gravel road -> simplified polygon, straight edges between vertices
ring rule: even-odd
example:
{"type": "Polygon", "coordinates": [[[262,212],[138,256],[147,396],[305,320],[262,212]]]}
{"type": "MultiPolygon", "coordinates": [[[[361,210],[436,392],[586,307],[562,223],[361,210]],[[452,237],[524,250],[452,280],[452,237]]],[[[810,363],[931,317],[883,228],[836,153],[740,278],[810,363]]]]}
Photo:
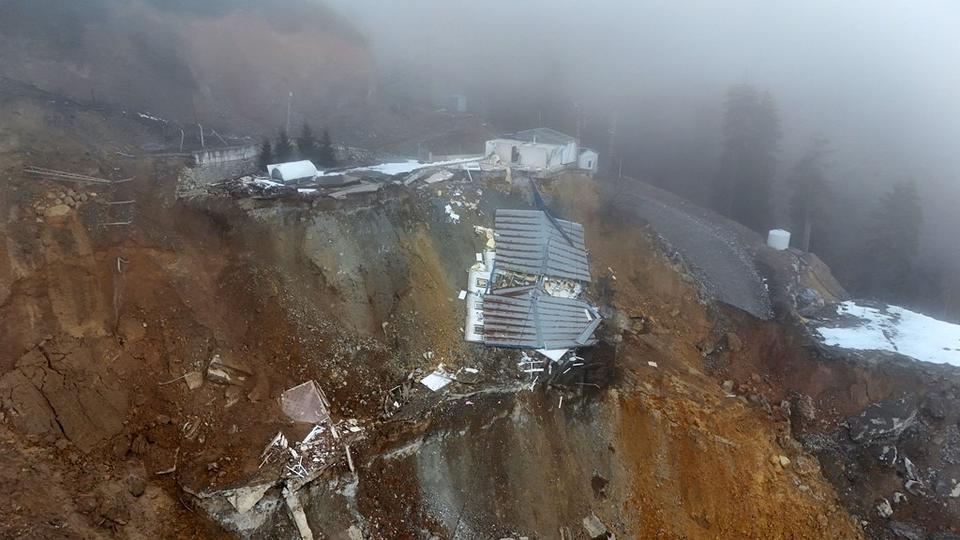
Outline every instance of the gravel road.
{"type": "Polygon", "coordinates": [[[707,296],[741,309],[761,319],[771,319],[772,309],[767,288],[755,265],[753,251],[762,243],[762,238],[754,232],[736,223],[663,190],[637,180],[625,178],[621,180],[600,181],[603,192],[617,209],[630,213],[644,220],[679,253],[694,272],[707,296]]]}

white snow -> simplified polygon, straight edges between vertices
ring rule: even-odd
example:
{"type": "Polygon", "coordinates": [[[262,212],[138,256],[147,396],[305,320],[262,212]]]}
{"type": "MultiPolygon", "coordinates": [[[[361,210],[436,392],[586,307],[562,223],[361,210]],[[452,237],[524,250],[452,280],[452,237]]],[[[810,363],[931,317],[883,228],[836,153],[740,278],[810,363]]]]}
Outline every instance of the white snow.
{"type": "Polygon", "coordinates": [[[896,306],[888,306],[883,310],[859,305],[855,302],[849,301],[838,305],[838,314],[852,316],[861,320],[857,325],[847,328],[818,328],[817,331],[826,345],[857,350],[875,350],[895,352],[923,361],[960,366],[960,325],[945,322],[896,306]]]}
{"type": "Polygon", "coordinates": [[[256,178],[251,182],[254,184],[265,187],[281,187],[285,184],[278,182],[274,181],[270,179],[264,178],[256,178]]]}
{"type": "Polygon", "coordinates": [[[167,123],[167,121],[161,118],[160,118],[143,113],[137,113],[140,118],[142,118],[158,122],[167,123]]]}
{"type": "Polygon", "coordinates": [[[345,170],[323,171],[320,176],[349,174],[360,172],[377,172],[388,175],[396,175],[403,174],[430,167],[445,167],[459,165],[479,161],[482,157],[471,158],[432,162],[423,163],[416,160],[407,160],[400,162],[383,163],[377,165],[361,167],[345,170]]]}

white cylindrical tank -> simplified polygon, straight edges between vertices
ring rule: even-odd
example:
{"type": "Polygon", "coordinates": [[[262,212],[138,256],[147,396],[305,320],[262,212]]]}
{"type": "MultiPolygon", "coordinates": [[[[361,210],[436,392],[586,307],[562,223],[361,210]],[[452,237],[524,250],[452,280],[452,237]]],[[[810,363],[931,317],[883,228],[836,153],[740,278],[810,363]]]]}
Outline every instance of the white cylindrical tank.
{"type": "Polygon", "coordinates": [[[791,233],[788,231],[780,229],[774,229],[769,231],[768,235],[767,244],[770,247],[777,250],[785,250],[789,248],[790,243],[791,233]]]}

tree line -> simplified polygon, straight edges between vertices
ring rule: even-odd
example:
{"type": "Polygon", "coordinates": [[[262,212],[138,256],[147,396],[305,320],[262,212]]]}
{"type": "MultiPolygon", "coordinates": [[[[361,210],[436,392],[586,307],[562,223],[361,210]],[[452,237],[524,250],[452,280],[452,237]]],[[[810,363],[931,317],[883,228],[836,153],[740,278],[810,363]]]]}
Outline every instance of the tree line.
{"type": "Polygon", "coordinates": [[[261,169],[270,164],[287,162],[297,160],[309,160],[320,168],[329,168],[337,166],[336,154],[328,130],[324,129],[319,140],[315,136],[308,122],[303,122],[300,133],[295,139],[291,139],[284,128],[279,128],[277,138],[272,141],[267,137],[262,143],[258,157],[258,164],[261,169]]]}
{"type": "Polygon", "coordinates": [[[789,227],[793,235],[792,245],[822,256],[854,294],[909,304],[924,304],[924,296],[934,295],[946,284],[933,282],[940,278],[928,268],[922,268],[918,260],[924,211],[917,183],[909,179],[897,181],[873,200],[864,202],[842,198],[830,176],[829,165],[832,150],[828,141],[822,138],[813,138],[798,160],[788,168],[782,186],[777,183],[778,152],[782,135],[779,115],[772,95],[748,85],[739,85],[730,89],[726,97],[722,126],[722,141],[720,163],[712,185],[710,203],[714,210],[763,234],[777,226],[789,227]],[[784,195],[779,214],[774,195],[777,191],[784,195]]]}

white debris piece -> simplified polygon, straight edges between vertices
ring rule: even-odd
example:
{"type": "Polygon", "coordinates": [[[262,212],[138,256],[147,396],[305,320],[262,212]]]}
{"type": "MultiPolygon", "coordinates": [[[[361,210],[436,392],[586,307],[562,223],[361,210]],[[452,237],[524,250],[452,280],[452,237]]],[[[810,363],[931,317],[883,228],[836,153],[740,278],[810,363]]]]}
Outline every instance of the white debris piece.
{"type": "Polygon", "coordinates": [[[281,406],[284,413],[295,422],[319,423],[330,419],[329,406],[321,390],[313,380],[309,380],[284,392],[281,397],[281,406]]]}
{"type": "Polygon", "coordinates": [[[436,392],[449,384],[453,381],[453,377],[441,369],[438,369],[420,380],[421,383],[432,391],[436,392]]]}
{"type": "Polygon", "coordinates": [[[896,352],[923,361],[960,366],[960,325],[945,322],[893,305],[876,308],[859,305],[852,300],[838,305],[838,314],[856,317],[859,321],[854,326],[839,328],[817,328],[817,332],[826,345],[856,350],[874,350],[896,352]]]}
{"type": "Polygon", "coordinates": [[[226,494],[227,501],[241,514],[245,513],[252,509],[263,497],[268,490],[273,487],[273,483],[265,483],[265,484],[246,486],[232,490],[226,494]]]}
{"type": "Polygon", "coordinates": [[[459,223],[460,219],[460,215],[454,212],[452,206],[449,204],[445,206],[445,212],[449,218],[452,223],[459,223]]]}
{"type": "Polygon", "coordinates": [[[425,184],[432,184],[448,180],[453,176],[453,172],[446,170],[442,170],[432,174],[423,180],[425,184]]]}
{"type": "Polygon", "coordinates": [[[553,361],[558,362],[568,353],[570,349],[537,349],[536,351],[546,357],[553,361]]]}
{"type": "Polygon", "coordinates": [[[458,295],[458,299],[460,300],[464,300],[465,299],[467,295],[467,291],[465,290],[461,290],[458,295]]]}

